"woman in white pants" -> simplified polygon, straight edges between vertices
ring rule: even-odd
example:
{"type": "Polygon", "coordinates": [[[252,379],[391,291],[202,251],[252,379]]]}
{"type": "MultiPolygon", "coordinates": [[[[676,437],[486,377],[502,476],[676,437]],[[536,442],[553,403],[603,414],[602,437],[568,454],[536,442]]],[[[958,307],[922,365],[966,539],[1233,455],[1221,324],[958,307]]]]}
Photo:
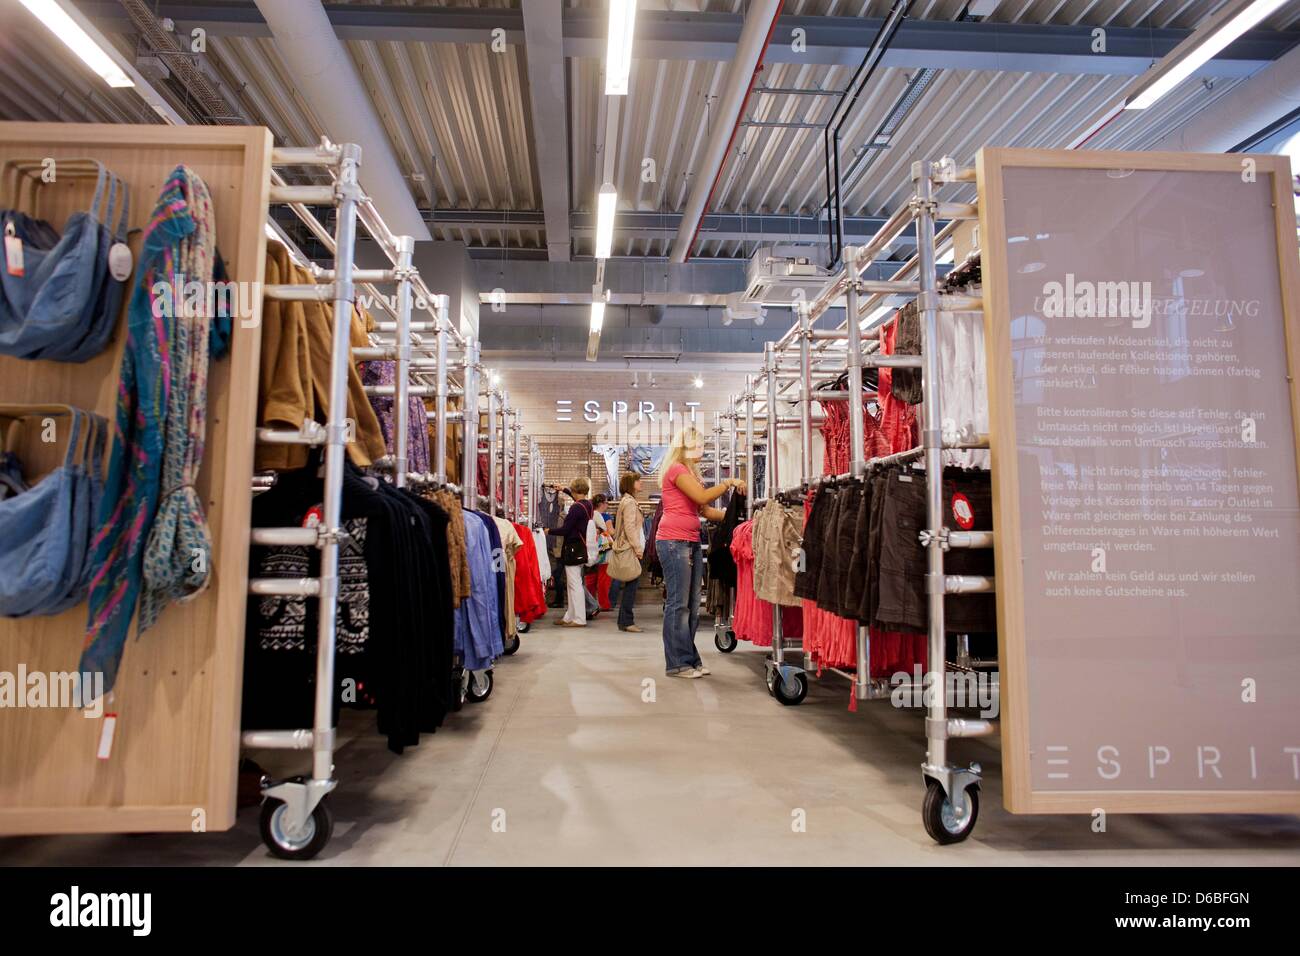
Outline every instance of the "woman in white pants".
{"type": "Polygon", "coordinates": [[[561,537],[564,545],[561,560],[564,565],[567,596],[567,606],[563,618],[555,622],[558,626],[575,627],[584,627],[586,623],[586,602],[584,580],[584,568],[588,559],[588,525],[592,521],[593,509],[586,499],[590,489],[589,481],[584,477],[578,477],[570,485],[569,489],[573,502],[560,527],[548,531],[561,537]],[[562,556],[566,552],[577,554],[579,546],[583,557],[581,562],[567,560],[562,556]]]}

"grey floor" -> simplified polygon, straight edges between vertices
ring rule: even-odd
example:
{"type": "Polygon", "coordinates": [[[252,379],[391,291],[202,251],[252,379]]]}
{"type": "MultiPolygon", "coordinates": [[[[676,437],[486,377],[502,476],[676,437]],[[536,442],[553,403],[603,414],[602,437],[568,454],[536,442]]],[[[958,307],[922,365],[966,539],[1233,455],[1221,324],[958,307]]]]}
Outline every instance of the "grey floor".
{"type": "MultiPolygon", "coordinates": [[[[1053,865],[1300,865],[1300,820],[1290,817],[1155,816],[1111,817],[1107,833],[1093,833],[1087,817],[1015,817],[1002,810],[997,743],[962,740],[954,758],[981,761],[987,775],[976,833],[962,846],[936,847],[920,824],[922,729],[920,717],[874,701],[848,713],[848,684],[833,676],[817,682],[801,707],[784,708],[763,689],[763,653],[744,644],[730,656],[715,651],[710,628],[702,626],[697,643],[714,676],[691,682],[664,677],[657,607],[637,608],[645,634],[618,633],[608,613],[582,631],[537,623],[518,654],[500,663],[492,698],[451,716],[445,728],[400,758],[389,753],[362,715],[351,714],[337,762],[340,785],[332,799],[336,822],[335,837],[315,865],[690,864],[921,865],[984,864],[1053,865]],[[805,833],[791,826],[802,810],[805,833]]],[[[0,865],[37,864],[277,864],[259,844],[256,810],[249,809],[230,832],[213,834],[21,838],[0,840],[0,865]]]]}

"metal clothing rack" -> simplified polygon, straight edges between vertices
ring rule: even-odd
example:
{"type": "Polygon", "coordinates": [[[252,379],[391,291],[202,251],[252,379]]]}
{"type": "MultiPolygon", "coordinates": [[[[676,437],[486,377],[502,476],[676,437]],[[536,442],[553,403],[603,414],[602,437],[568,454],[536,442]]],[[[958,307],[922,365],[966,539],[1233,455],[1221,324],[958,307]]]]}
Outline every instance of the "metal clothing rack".
{"type": "Polygon", "coordinates": [[[347,417],[348,366],[351,359],[350,328],[358,271],[354,267],[358,205],[364,200],[356,178],[362,150],[355,144],[333,145],[324,142],[315,148],[272,150],[272,165],[322,165],[335,171],[333,186],[287,186],[273,170],[269,202],[287,203],[309,216],[303,203],[331,202],[337,209],[336,231],[329,241],[335,268],[315,273],[316,285],[267,285],[263,294],[271,299],[332,301],[333,305],[330,400],[326,425],[307,420],[298,431],[258,429],[258,442],[323,446],[325,465],[322,524],[311,528],[253,528],[250,539],[254,545],[313,546],[320,550],[319,577],[295,580],[250,579],[250,594],[315,598],[319,603],[313,727],[309,730],[249,730],[241,734],[244,747],[312,751],[311,774],[280,781],[263,779],[261,829],[263,840],[274,855],[292,859],[311,859],[327,844],[332,832],[332,817],[324,799],[338,784],[333,775],[335,666],[339,541],[345,534],[341,518],[342,492],[349,428],[347,417]]]}
{"type": "MultiPolygon", "coordinates": [[[[761,375],[747,377],[745,390],[720,418],[731,421],[731,460],[736,462],[737,422],[743,415],[745,476],[753,482],[755,405],[761,401],[768,448],[767,494],[750,494],[749,511],[783,492],[775,448],[778,428],[795,427],[801,429],[801,476],[791,490],[807,490],[820,482],[812,477],[812,403],[822,398],[849,398],[850,471],[834,480],[862,479],[870,468],[917,459],[924,460],[927,492],[926,523],[917,542],[927,553],[928,655],[930,678],[936,687],[946,688],[945,595],[995,590],[993,578],[944,574],[944,553],[952,548],[990,548],[994,544],[992,532],[950,532],[943,523],[942,454],[947,449],[988,448],[987,435],[944,444],[942,432],[938,323],[956,313],[983,312],[979,297],[940,294],[936,258],[962,221],[979,219],[976,204],[937,202],[935,186],[975,182],[976,172],[945,159],[937,163],[919,161],[912,166],[913,195],[908,204],[893,214],[863,247],[845,247],[842,266],[810,304],[797,309],[798,321],[777,342],[766,344],[761,375]],[[865,459],[863,401],[863,368],[921,368],[924,415],[920,447],[869,461],[865,459]],[[916,297],[922,328],[922,355],[879,355],[879,330],[862,328],[864,320],[879,306],[897,296],[916,297]],[[918,252],[887,281],[863,280],[860,276],[909,225],[915,227],[918,252]],[[814,392],[813,375],[828,370],[847,371],[848,384],[845,392],[814,392]],[[814,329],[814,324],[834,303],[844,300],[847,320],[835,330],[814,329]],[[780,414],[782,401],[798,403],[798,415],[780,414]],[[792,400],[784,395],[796,383],[800,388],[792,400]],[[942,230],[935,230],[939,219],[950,220],[942,230]]],[[[946,693],[930,694],[925,724],[927,751],[921,770],[928,789],[921,810],[927,831],[939,843],[953,843],[969,837],[977,817],[981,772],[979,765],[959,766],[948,761],[948,740],[997,734],[999,725],[993,720],[949,717],[946,693]]],[[[793,656],[801,645],[782,636],[780,606],[773,606],[773,650],[766,663],[767,687],[784,704],[798,704],[806,696],[812,660],[793,656]]],[[[870,678],[870,639],[867,627],[859,624],[856,635],[856,673],[833,671],[851,679],[856,700],[889,698],[888,683],[870,678]]],[[[730,617],[715,622],[715,642],[721,651],[735,649],[730,617]]],[[[970,661],[968,645],[959,639],[957,669],[990,663],[970,661]]]]}
{"type": "MultiPolygon", "coordinates": [[[[296,260],[309,269],[315,285],[266,286],[263,294],[273,299],[333,302],[329,417],[325,425],[306,420],[298,431],[258,428],[258,442],[301,444],[324,447],[323,521],[319,527],[252,529],[251,542],[257,545],[318,547],[321,553],[319,577],[299,580],[255,579],[249,582],[250,593],[319,599],[314,715],[312,729],[243,732],[244,747],[312,751],[311,775],[263,783],[262,837],[273,854],[290,859],[310,859],[325,846],[333,830],[326,797],[338,784],[333,776],[335,667],[339,545],[345,534],[341,519],[343,479],[352,424],[347,419],[348,371],[353,360],[392,360],[396,365],[393,385],[366,387],[366,394],[394,397],[393,453],[375,465],[390,472],[396,487],[431,484],[452,488],[470,510],[476,506],[480,355],[479,343],[461,334],[450,316],[448,296],[431,294],[412,262],[414,239],[392,234],[358,184],[359,146],[322,141],[317,147],[273,149],[268,201],[288,205],[333,256],[333,269],[312,264],[280,229],[275,230],[296,260]],[[434,426],[433,473],[409,474],[410,397],[434,395],[435,411],[426,414],[434,426]],[[370,292],[374,303],[392,318],[378,323],[368,348],[351,349],[351,315],[358,285],[370,292]],[[358,220],[393,264],[391,269],[358,269],[354,264],[358,220]],[[449,484],[445,472],[448,426],[463,428],[465,453],[461,487],[449,484]],[[332,178],[332,185],[289,186],[275,167],[323,167],[332,178]],[[336,230],[332,235],[306,206],[329,203],[337,208],[336,230]],[[377,290],[378,285],[396,285],[396,294],[391,305],[377,290]],[[463,397],[462,411],[448,412],[448,398],[463,397]],[[412,322],[413,308],[428,317],[412,322]]],[[[491,669],[481,673],[460,675],[461,699],[484,700],[491,691],[491,669]]],[[[510,427],[514,450],[511,461],[518,457],[519,427],[517,411],[510,427]]],[[[273,484],[273,477],[255,476],[254,493],[273,484]]]]}

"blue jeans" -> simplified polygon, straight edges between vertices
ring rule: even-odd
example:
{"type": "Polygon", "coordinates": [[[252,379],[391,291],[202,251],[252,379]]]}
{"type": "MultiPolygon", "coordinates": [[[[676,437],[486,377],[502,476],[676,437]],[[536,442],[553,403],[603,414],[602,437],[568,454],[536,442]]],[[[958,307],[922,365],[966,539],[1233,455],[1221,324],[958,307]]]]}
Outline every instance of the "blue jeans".
{"type": "Polygon", "coordinates": [[[618,606],[618,619],[617,624],[620,629],[625,629],[634,624],[634,605],[640,578],[625,582],[612,580],[609,595],[611,607],[618,606]]]}
{"type": "Polygon", "coordinates": [[[667,672],[671,673],[703,664],[694,641],[698,626],[703,569],[702,548],[698,542],[666,540],[660,539],[657,543],[657,551],[663,570],[667,594],[663,628],[663,638],[667,672]]]}

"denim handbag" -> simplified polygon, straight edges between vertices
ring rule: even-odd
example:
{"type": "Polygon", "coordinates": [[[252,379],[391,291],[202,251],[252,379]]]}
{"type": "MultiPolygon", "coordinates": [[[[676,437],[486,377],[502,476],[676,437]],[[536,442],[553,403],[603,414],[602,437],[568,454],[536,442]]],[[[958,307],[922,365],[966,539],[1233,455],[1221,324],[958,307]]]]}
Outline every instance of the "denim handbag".
{"type": "Polygon", "coordinates": [[[92,469],[101,461],[107,422],[72,407],[2,406],[0,416],[16,418],[45,414],[71,416],[71,431],[63,464],[21,494],[0,501],[0,616],[17,617],[58,613],[76,603],[88,583],[87,557],[93,528],[96,485],[91,479],[85,462],[89,461],[92,469]]]}
{"type": "Polygon", "coordinates": [[[96,415],[86,415],[87,423],[85,465],[80,467],[74,486],[74,507],[69,554],[65,567],[63,596],[39,611],[43,615],[54,615],[74,607],[86,598],[94,571],[91,543],[96,529],[95,523],[103,490],[103,465],[109,427],[106,419],[96,415]]]}
{"type": "Polygon", "coordinates": [[[48,224],[11,208],[0,208],[0,226],[5,236],[20,240],[23,250],[23,275],[12,275],[7,267],[0,269],[0,353],[27,359],[83,361],[105,348],[115,326],[124,285],[109,274],[109,254],[115,239],[124,240],[129,208],[126,184],[93,160],[89,165],[96,170],[96,189],[90,210],[70,215],[63,234],[53,244],[49,241],[57,235],[48,224]],[[100,220],[101,212],[106,221],[117,213],[120,219],[113,233],[100,220]]]}

